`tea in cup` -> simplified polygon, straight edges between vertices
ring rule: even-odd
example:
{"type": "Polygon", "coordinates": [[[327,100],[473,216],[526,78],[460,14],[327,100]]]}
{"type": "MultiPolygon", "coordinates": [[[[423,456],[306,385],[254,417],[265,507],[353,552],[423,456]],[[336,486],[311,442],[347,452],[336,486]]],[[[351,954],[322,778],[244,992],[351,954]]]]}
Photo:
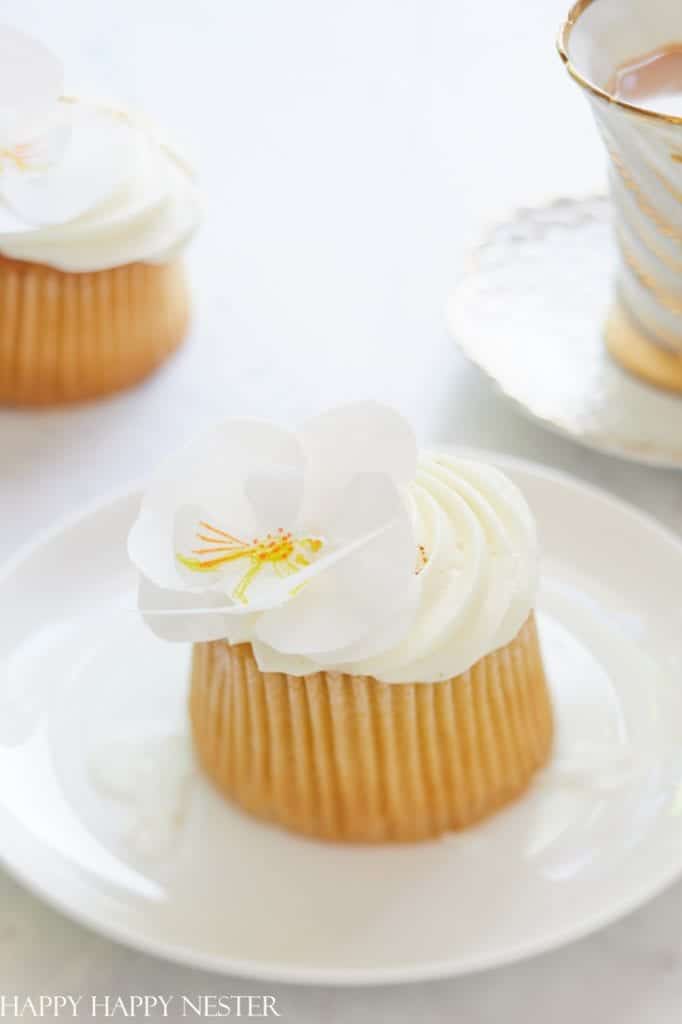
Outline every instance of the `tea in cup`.
{"type": "Polygon", "coordinates": [[[610,185],[619,255],[613,307],[605,327],[606,344],[614,357],[631,372],[661,387],[682,392],[682,3],[678,0],[581,0],[571,10],[559,36],[558,49],[569,72],[585,91],[610,158],[610,185]]]}

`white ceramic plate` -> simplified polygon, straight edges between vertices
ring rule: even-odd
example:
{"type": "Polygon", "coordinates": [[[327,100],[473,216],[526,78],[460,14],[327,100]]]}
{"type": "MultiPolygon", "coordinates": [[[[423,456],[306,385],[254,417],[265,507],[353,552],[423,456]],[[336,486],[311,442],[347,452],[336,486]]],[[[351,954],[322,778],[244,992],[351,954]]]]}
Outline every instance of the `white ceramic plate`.
{"type": "Polygon", "coordinates": [[[483,826],[433,842],[395,848],[349,848],[300,839],[250,820],[228,806],[196,775],[186,739],[184,701],[188,652],[148,635],[133,611],[134,578],[126,560],[125,537],[139,501],[134,493],[99,507],[20,553],[0,578],[0,853],[9,871],[44,898],[81,922],[134,947],[197,966],[270,980],[340,984],[397,982],[458,974],[517,960],[586,934],[636,907],[676,877],[682,868],[682,707],[679,694],[682,665],[682,544],[654,522],[603,493],[539,466],[493,456],[523,488],[539,521],[544,552],[540,623],[557,713],[558,737],[554,762],[524,799],[483,826]]]}
{"type": "Polygon", "coordinates": [[[612,297],[616,252],[611,230],[609,201],[603,196],[584,199],[562,198],[543,206],[521,209],[506,222],[498,224],[475,252],[470,267],[460,281],[448,305],[449,326],[460,348],[522,411],[538,419],[543,425],[590,447],[639,462],[682,469],[682,397],[656,390],[623,370],[609,356],[601,334],[612,297]]]}

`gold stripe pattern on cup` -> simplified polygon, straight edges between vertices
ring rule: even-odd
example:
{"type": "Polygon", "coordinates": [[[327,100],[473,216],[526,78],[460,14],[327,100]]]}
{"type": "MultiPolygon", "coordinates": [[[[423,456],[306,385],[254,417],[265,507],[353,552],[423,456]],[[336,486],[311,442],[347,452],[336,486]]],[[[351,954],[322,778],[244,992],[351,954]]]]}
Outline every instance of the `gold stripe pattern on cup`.
{"type": "Polygon", "coordinates": [[[619,213],[623,221],[642,244],[652,257],[658,260],[674,273],[682,276],[682,260],[678,261],[666,251],[656,240],[655,233],[646,220],[636,225],[630,210],[622,203],[619,207],[619,213]]]}
{"type": "Polygon", "coordinates": [[[639,208],[656,226],[663,235],[678,242],[682,243],[682,232],[673,227],[649,201],[626,167],[620,156],[612,144],[605,142],[606,147],[614,167],[618,173],[625,187],[632,193],[639,208]]]}
{"type": "Polygon", "coordinates": [[[676,316],[682,315],[682,298],[679,298],[658,283],[652,274],[645,270],[638,261],[633,252],[624,239],[624,235],[621,229],[616,228],[617,236],[621,252],[626,263],[633,273],[641,286],[652,296],[660,306],[676,316]]]}

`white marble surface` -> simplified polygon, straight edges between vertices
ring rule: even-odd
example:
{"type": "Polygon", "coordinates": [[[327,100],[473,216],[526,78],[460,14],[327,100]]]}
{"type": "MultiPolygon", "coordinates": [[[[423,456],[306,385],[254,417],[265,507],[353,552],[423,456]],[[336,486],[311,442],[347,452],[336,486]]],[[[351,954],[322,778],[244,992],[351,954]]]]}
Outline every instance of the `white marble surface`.
{"type": "MultiPolygon", "coordinates": [[[[39,33],[67,58],[69,87],[142,105],[186,144],[200,169],[207,196],[208,221],[191,254],[197,309],[191,340],[182,353],[147,386],[111,401],[60,413],[0,412],[0,558],[87,500],[142,477],[162,454],[210,420],[228,412],[296,419],[336,400],[369,395],[395,403],[413,418],[424,440],[452,440],[507,451],[553,464],[609,488],[679,529],[682,521],[682,479],[679,474],[618,463],[546,434],[511,410],[456,353],[444,327],[444,302],[467,247],[484,223],[511,206],[563,192],[583,192],[602,185],[602,155],[585,103],[565,77],[553,52],[553,37],[568,0],[347,0],[343,4],[310,0],[122,0],[109,4],[80,0],[1,0],[0,19],[39,33]]],[[[302,989],[223,979],[169,965],[103,941],[54,913],[0,873],[0,993],[276,993],[283,1019],[297,1022],[460,1021],[472,1024],[495,1022],[599,1020],[677,1022],[682,994],[682,884],[605,932],[535,961],[465,979],[382,990],[302,989]]]]}

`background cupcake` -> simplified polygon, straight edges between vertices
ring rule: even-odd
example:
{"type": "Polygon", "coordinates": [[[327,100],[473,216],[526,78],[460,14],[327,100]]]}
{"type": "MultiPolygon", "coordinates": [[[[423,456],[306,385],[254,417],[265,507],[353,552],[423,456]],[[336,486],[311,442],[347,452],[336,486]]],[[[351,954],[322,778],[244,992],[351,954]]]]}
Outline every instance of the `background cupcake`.
{"type": "Polygon", "coordinates": [[[538,561],[534,526],[524,498],[501,473],[468,460],[417,453],[410,426],[394,412],[372,403],[354,403],[310,420],[295,434],[262,423],[231,421],[169,463],[147,495],[130,538],[130,555],[141,571],[140,605],[151,628],[168,639],[195,641],[190,702],[194,740],[200,764],[222,791],[250,812],[305,834],[336,840],[375,841],[420,839],[472,824],[522,793],[551,750],[552,716],[533,613],[538,561]]]}
{"type": "Polygon", "coordinates": [[[0,37],[0,389],[0,401],[11,404],[41,405],[81,400],[116,391],[145,377],[179,345],[186,331],[189,311],[188,291],[179,255],[199,222],[199,198],[188,169],[138,116],[62,95],[61,64],[37,42],[5,28],[0,37]]]}

